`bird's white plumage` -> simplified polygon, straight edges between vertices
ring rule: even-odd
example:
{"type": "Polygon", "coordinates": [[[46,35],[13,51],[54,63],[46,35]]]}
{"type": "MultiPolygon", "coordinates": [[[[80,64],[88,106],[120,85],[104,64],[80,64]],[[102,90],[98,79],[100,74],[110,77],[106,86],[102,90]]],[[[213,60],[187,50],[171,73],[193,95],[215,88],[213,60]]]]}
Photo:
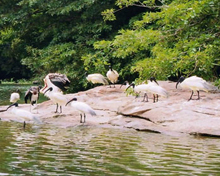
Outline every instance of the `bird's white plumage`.
{"type": "Polygon", "coordinates": [[[93,73],[95,74],[91,74],[87,75],[86,79],[90,82],[92,82],[94,84],[99,83],[105,85],[109,84],[108,83],[107,79],[101,74],[97,73],[93,73]]]}
{"type": "Polygon", "coordinates": [[[190,89],[194,91],[197,91],[202,90],[208,92],[208,91],[216,89],[216,87],[212,85],[203,79],[203,78],[195,76],[191,76],[191,77],[184,79],[184,81],[180,83],[180,86],[185,89],[190,89]]]}
{"type": "Polygon", "coordinates": [[[16,103],[20,98],[20,97],[19,93],[15,92],[11,94],[10,99],[11,104],[12,103],[16,103]]]}
{"type": "Polygon", "coordinates": [[[17,120],[22,120],[26,122],[27,121],[33,121],[39,124],[41,123],[41,120],[37,116],[26,110],[20,109],[17,107],[12,107],[8,110],[13,114],[17,116],[16,117],[19,119],[17,120]]]}
{"type": "Polygon", "coordinates": [[[71,106],[82,113],[88,113],[86,114],[96,115],[95,111],[87,104],[83,102],[76,101],[72,101],[74,102],[71,102],[71,106]]]}
{"type": "Polygon", "coordinates": [[[62,93],[61,92],[57,92],[51,91],[52,92],[47,92],[46,94],[53,102],[59,104],[57,105],[62,106],[66,104],[67,100],[66,96],[62,93]]]}
{"type": "Polygon", "coordinates": [[[166,98],[168,97],[168,94],[167,90],[160,86],[155,83],[156,82],[151,82],[149,81],[147,85],[147,90],[150,94],[151,93],[155,95],[159,95],[166,98]]]}
{"type": "Polygon", "coordinates": [[[117,83],[119,75],[117,71],[113,69],[110,68],[106,74],[107,78],[111,81],[110,82],[114,84],[117,83]]]}
{"type": "Polygon", "coordinates": [[[52,87],[51,87],[45,91],[44,95],[48,97],[49,99],[53,101],[53,103],[57,104],[57,107],[55,112],[58,112],[58,107],[60,107],[60,114],[62,111],[62,106],[66,104],[67,103],[67,99],[66,97],[62,92],[54,91],[52,87]]]}

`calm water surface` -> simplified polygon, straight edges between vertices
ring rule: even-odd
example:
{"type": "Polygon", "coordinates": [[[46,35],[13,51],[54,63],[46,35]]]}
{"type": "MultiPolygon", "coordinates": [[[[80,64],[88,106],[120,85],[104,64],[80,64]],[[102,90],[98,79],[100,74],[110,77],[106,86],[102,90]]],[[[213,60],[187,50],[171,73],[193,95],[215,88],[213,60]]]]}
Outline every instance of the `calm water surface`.
{"type": "Polygon", "coordinates": [[[44,125],[39,127],[30,125],[23,131],[21,123],[7,122],[0,122],[0,175],[104,175],[182,175],[218,175],[220,172],[220,144],[219,139],[213,138],[197,138],[190,136],[175,137],[151,133],[139,132],[128,129],[113,129],[81,126],[68,128],[61,128],[44,125]]]}

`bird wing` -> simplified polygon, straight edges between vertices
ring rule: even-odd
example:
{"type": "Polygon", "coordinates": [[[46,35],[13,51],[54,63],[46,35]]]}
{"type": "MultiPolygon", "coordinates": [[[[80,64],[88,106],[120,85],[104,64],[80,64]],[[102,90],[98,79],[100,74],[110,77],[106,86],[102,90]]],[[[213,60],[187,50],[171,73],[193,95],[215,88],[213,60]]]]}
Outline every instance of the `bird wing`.
{"type": "Polygon", "coordinates": [[[97,73],[95,74],[91,74],[86,77],[87,80],[92,82],[93,84],[97,83],[101,83],[105,85],[108,85],[109,84],[108,81],[103,75],[97,73]]]}
{"type": "Polygon", "coordinates": [[[75,102],[72,102],[71,105],[72,106],[79,111],[83,112],[84,113],[88,113],[92,115],[96,115],[95,111],[87,104],[83,102],[77,102],[79,101],[75,102]]]}
{"type": "Polygon", "coordinates": [[[57,73],[52,73],[48,74],[48,76],[51,82],[56,86],[62,90],[66,90],[66,86],[67,88],[70,84],[70,81],[67,77],[66,75],[57,73]]]}
{"type": "Polygon", "coordinates": [[[25,103],[27,103],[28,99],[31,101],[31,97],[32,93],[31,92],[29,88],[28,92],[27,90],[24,97],[25,103]]]}

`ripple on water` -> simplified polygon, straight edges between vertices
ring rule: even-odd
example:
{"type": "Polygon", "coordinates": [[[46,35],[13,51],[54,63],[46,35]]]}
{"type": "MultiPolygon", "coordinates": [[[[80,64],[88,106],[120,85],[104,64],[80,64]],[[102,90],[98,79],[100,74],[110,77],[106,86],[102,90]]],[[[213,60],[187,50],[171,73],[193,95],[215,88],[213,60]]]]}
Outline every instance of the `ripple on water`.
{"type": "Polygon", "coordinates": [[[220,172],[219,166],[220,146],[218,139],[212,138],[195,138],[190,136],[178,137],[167,136],[158,134],[138,132],[132,130],[124,129],[93,128],[89,127],[57,128],[50,126],[38,128],[29,128],[23,131],[17,123],[1,122],[0,125],[1,132],[0,139],[0,155],[0,175],[20,174],[29,175],[112,175],[187,175],[216,174],[220,172]]]}

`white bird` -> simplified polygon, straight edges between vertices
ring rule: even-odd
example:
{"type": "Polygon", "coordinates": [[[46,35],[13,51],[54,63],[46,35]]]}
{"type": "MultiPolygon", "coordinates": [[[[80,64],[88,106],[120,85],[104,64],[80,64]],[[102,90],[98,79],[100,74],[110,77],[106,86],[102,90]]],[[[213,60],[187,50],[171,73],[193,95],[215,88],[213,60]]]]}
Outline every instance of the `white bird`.
{"type": "Polygon", "coordinates": [[[197,100],[201,99],[200,98],[199,91],[202,90],[206,92],[213,90],[215,90],[218,88],[209,83],[204,80],[203,78],[195,76],[192,76],[188,78],[186,78],[182,76],[181,76],[178,81],[176,85],[176,90],[179,83],[180,85],[183,89],[191,89],[192,91],[191,95],[188,101],[193,99],[192,98],[192,97],[194,93],[194,91],[197,91],[198,96],[197,100]]]}
{"type": "Polygon", "coordinates": [[[137,98],[139,94],[144,93],[144,97],[142,101],[144,101],[148,102],[148,98],[147,93],[148,89],[148,85],[146,84],[135,85],[135,83],[131,83],[126,89],[126,91],[131,87],[133,87],[134,92],[137,94],[136,97],[137,98]],[[146,101],[145,99],[146,97],[146,101]]]}
{"type": "Polygon", "coordinates": [[[62,106],[66,104],[67,100],[66,96],[61,92],[55,91],[54,92],[52,87],[48,88],[44,93],[45,97],[46,96],[51,100],[57,105],[56,108],[55,114],[56,113],[58,112],[58,108],[60,107],[60,113],[62,113],[62,106]]]}
{"type": "MultiPolygon", "coordinates": [[[[26,121],[33,121],[39,124],[41,124],[42,123],[40,119],[38,119],[40,118],[36,116],[30,112],[25,110],[21,109],[18,108],[18,103],[15,103],[11,105],[4,111],[8,111],[6,110],[10,109],[10,112],[13,114],[19,119],[24,121],[23,126],[24,129],[26,125],[26,121]]],[[[3,112],[2,110],[1,112],[3,112]]]]}
{"type": "Polygon", "coordinates": [[[157,100],[158,102],[158,97],[159,95],[163,97],[168,97],[168,93],[165,89],[160,86],[159,85],[154,77],[152,77],[151,79],[150,77],[150,82],[147,83],[149,84],[143,84],[135,86],[135,84],[134,83],[130,84],[130,85],[127,89],[131,86],[132,86],[135,92],[139,94],[142,93],[144,93],[144,98],[143,100],[144,102],[146,97],[146,102],[148,102],[148,98],[147,93],[152,93],[153,95],[153,102],[154,104],[157,100]]]}
{"type": "Polygon", "coordinates": [[[147,85],[148,85],[148,92],[153,94],[153,102],[156,103],[154,102],[158,101],[158,99],[159,95],[166,98],[168,97],[168,93],[167,90],[160,86],[159,85],[154,77],[151,77],[150,80],[147,85]]]}
{"type": "MultiPolygon", "coordinates": [[[[25,103],[27,103],[29,99],[31,105],[32,105],[32,107],[35,103],[37,106],[37,100],[38,102],[40,92],[41,86],[31,86],[26,92],[24,97],[25,103]]],[[[31,112],[31,107],[30,105],[30,110],[31,112]]]]}
{"type": "Polygon", "coordinates": [[[10,96],[10,102],[12,103],[16,103],[19,99],[20,101],[20,96],[18,88],[15,93],[14,91],[10,96]]]}
{"type": "MultiPolygon", "coordinates": [[[[113,69],[112,70],[112,66],[110,64],[108,72],[106,74],[107,77],[114,86],[115,88],[115,83],[117,83],[119,75],[117,71],[113,69]]],[[[111,85],[110,86],[111,88],[111,85]]]]}
{"type": "Polygon", "coordinates": [[[79,102],[78,103],[77,98],[74,98],[72,99],[66,103],[66,107],[69,103],[71,103],[70,105],[80,112],[80,123],[85,123],[86,119],[86,113],[91,114],[93,116],[97,115],[96,114],[94,110],[87,104],[83,102],[79,102]],[[82,119],[84,116],[84,122],[82,119]]]}
{"type": "Polygon", "coordinates": [[[39,91],[42,93],[44,93],[47,89],[48,87],[52,87],[53,89],[53,91],[57,91],[60,92],[67,89],[65,88],[68,87],[70,83],[70,81],[67,77],[66,75],[58,73],[49,73],[44,79],[44,87],[39,91]]]}
{"type": "Polygon", "coordinates": [[[108,85],[109,84],[108,81],[102,74],[98,73],[93,73],[95,74],[91,74],[87,75],[86,79],[90,82],[92,82],[94,84],[99,83],[104,85],[108,85]]]}

